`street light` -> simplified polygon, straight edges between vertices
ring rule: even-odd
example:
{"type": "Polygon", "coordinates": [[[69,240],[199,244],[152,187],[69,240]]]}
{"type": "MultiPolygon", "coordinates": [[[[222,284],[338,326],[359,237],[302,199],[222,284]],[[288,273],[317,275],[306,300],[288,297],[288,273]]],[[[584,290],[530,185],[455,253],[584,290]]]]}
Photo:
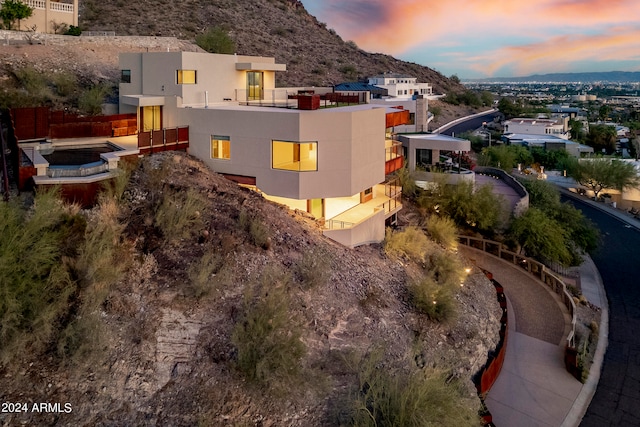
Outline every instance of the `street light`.
{"type": "Polygon", "coordinates": [[[491,146],[491,132],[487,130],[487,122],[485,121],[483,121],[482,126],[484,130],[485,131],[480,131],[483,133],[488,135],[489,145],[490,148],[491,146]]]}
{"type": "Polygon", "coordinates": [[[488,136],[489,147],[493,146],[492,145],[491,140],[491,133],[490,131],[482,130],[478,131],[478,132],[488,136]]]}

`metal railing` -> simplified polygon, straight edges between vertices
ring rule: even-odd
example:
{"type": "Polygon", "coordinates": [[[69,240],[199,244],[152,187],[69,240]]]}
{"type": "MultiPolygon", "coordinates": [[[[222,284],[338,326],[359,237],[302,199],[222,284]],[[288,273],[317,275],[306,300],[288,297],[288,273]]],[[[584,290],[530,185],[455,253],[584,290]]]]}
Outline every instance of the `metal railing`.
{"type": "Polygon", "coordinates": [[[347,229],[355,227],[355,223],[346,221],[334,220],[327,220],[325,223],[325,227],[332,230],[339,229],[347,229]]]}
{"type": "Polygon", "coordinates": [[[551,289],[560,296],[561,300],[568,310],[571,317],[571,328],[566,340],[566,344],[567,348],[575,348],[576,310],[575,304],[571,295],[568,291],[565,283],[542,263],[516,253],[504,248],[501,243],[480,238],[476,238],[468,236],[459,236],[459,242],[467,246],[483,251],[515,265],[521,268],[544,283],[551,289]]]}

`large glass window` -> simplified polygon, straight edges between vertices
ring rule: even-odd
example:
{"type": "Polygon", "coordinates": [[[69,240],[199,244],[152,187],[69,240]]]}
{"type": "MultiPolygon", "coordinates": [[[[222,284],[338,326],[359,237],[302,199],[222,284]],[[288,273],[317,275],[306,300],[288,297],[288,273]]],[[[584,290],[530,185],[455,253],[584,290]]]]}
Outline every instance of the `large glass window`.
{"type": "Polygon", "coordinates": [[[141,130],[145,132],[155,130],[160,130],[162,126],[162,106],[144,106],[140,115],[141,121],[141,130]]]}
{"type": "Polygon", "coordinates": [[[308,142],[300,143],[296,142],[276,141],[272,141],[272,165],[273,169],[289,170],[294,171],[317,171],[317,142],[308,142]]]}
{"type": "Polygon", "coordinates": [[[131,83],[131,70],[127,69],[128,70],[121,70],[121,82],[124,83],[131,83]]]}
{"type": "Polygon", "coordinates": [[[230,159],[230,140],[229,136],[212,135],[211,138],[211,159],[230,159]]]}
{"type": "Polygon", "coordinates": [[[417,166],[426,167],[432,165],[432,150],[430,149],[416,149],[416,164],[417,166]]]}
{"type": "Polygon", "coordinates": [[[177,84],[195,84],[197,83],[196,76],[196,70],[177,70],[177,84]]]}

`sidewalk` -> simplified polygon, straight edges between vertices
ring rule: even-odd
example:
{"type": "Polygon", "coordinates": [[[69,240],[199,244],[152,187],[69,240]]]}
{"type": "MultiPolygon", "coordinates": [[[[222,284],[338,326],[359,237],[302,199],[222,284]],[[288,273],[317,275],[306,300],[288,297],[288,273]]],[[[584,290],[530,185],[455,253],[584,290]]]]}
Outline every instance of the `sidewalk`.
{"type": "Polygon", "coordinates": [[[583,385],[566,371],[564,364],[565,339],[570,329],[570,315],[558,297],[543,283],[510,263],[469,247],[462,246],[458,249],[480,267],[492,272],[495,279],[504,287],[508,302],[509,329],[505,359],[502,370],[485,401],[497,427],[558,426],[577,426],[585,413],[597,386],[608,333],[608,315],[606,298],[599,274],[589,257],[580,267],[582,290],[589,300],[603,309],[598,348],[588,381],[583,385]]]}

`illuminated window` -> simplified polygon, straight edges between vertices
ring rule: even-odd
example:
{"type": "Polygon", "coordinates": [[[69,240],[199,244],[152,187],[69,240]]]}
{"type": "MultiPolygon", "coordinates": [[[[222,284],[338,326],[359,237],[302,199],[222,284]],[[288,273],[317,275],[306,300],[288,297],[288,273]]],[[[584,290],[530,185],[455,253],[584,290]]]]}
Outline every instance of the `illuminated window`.
{"type": "Polygon", "coordinates": [[[121,82],[124,83],[131,83],[131,70],[121,70],[121,82]]]}
{"type": "Polygon", "coordinates": [[[177,84],[196,84],[196,70],[177,70],[177,84]]]}
{"type": "Polygon", "coordinates": [[[273,169],[289,170],[294,171],[317,171],[317,142],[308,142],[302,143],[279,141],[272,141],[272,165],[273,169]]]}
{"type": "Polygon", "coordinates": [[[227,136],[213,135],[211,138],[211,159],[230,159],[230,138],[227,136]]]}

